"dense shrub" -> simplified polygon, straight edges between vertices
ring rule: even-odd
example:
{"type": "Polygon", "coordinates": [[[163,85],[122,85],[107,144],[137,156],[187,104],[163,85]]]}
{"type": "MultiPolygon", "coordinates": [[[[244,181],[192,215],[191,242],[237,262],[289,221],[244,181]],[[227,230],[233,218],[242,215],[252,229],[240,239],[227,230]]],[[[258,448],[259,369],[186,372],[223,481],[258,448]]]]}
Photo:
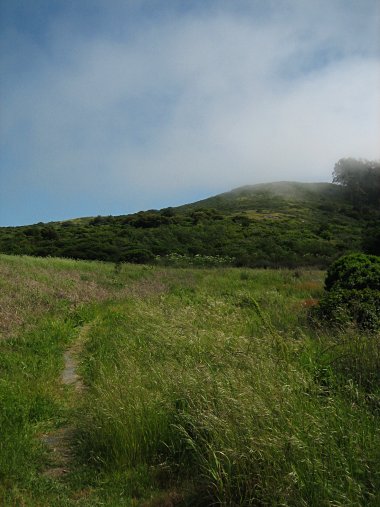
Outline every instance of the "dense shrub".
{"type": "Polygon", "coordinates": [[[380,257],[357,254],[350,254],[342,257],[332,264],[328,270],[325,282],[326,291],[316,308],[312,310],[319,320],[327,321],[331,323],[344,326],[351,323],[363,329],[375,330],[380,329],[380,257]]]}
{"type": "Polygon", "coordinates": [[[380,224],[370,227],[363,232],[363,236],[362,245],[364,251],[369,254],[376,255],[380,256],[380,224]]]}
{"type": "Polygon", "coordinates": [[[344,326],[352,321],[362,329],[371,329],[373,330],[380,329],[380,291],[367,288],[360,290],[351,290],[337,289],[329,291],[323,296],[315,310],[319,318],[337,324],[344,326]]]}
{"type": "Polygon", "coordinates": [[[362,254],[356,254],[346,255],[340,258],[330,266],[327,272],[327,276],[325,282],[326,291],[338,289],[356,289],[358,290],[368,288],[376,290],[380,290],[380,257],[362,254]]]}
{"type": "Polygon", "coordinates": [[[122,257],[122,260],[128,262],[140,264],[149,263],[154,259],[153,255],[151,251],[146,249],[141,248],[131,248],[126,251],[122,257]]]}

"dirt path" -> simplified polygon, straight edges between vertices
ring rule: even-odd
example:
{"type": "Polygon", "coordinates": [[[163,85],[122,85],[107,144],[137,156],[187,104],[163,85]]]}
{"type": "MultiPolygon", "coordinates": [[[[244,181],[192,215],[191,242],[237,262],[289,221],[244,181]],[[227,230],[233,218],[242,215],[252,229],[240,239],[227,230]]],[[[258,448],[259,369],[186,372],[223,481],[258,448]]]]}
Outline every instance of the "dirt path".
{"type": "MultiPolygon", "coordinates": [[[[47,469],[42,474],[52,477],[60,477],[69,471],[70,463],[72,460],[72,443],[75,430],[72,426],[68,425],[51,432],[42,435],[41,440],[50,449],[50,463],[47,469]]],[[[74,405],[78,397],[85,387],[81,378],[78,373],[79,355],[83,349],[89,331],[93,323],[89,324],[85,324],[81,329],[76,340],[64,354],[64,368],[61,374],[60,381],[63,386],[72,386],[74,390],[71,399],[70,405],[74,405]]]]}

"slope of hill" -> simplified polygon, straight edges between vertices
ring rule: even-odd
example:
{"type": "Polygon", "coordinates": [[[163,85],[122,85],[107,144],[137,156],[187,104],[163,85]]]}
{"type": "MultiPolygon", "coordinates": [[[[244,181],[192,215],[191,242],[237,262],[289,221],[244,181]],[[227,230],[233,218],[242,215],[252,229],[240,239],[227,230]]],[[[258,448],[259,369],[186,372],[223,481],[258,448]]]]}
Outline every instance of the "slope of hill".
{"type": "Polygon", "coordinates": [[[85,218],[45,224],[41,223],[29,226],[0,228],[0,252],[11,254],[24,254],[42,256],[54,256],[122,262],[190,262],[197,255],[197,261],[210,264],[223,262],[237,265],[273,267],[286,266],[290,267],[311,265],[324,267],[335,258],[349,251],[359,251],[368,227],[377,223],[380,217],[378,210],[357,208],[347,198],[342,186],[326,183],[279,182],[242,187],[207,199],[175,208],[145,211],[129,215],[85,218]]]}
{"type": "Polygon", "coordinates": [[[294,201],[308,202],[312,203],[317,201],[330,200],[340,201],[344,200],[344,194],[342,187],[329,183],[307,183],[283,181],[277,182],[243,186],[221,194],[190,204],[177,208],[180,209],[185,209],[201,207],[212,207],[222,210],[243,210],[257,207],[259,205],[278,205],[282,204],[285,208],[294,201]]]}

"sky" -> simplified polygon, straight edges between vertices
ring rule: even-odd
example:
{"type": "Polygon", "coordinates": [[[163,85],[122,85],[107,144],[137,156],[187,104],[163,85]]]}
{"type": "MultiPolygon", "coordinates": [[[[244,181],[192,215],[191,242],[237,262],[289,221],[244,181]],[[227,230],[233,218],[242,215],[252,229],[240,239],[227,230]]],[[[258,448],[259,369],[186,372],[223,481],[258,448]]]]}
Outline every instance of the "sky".
{"type": "Polygon", "coordinates": [[[96,215],[116,215],[189,203],[243,185],[274,181],[330,181],[335,162],[346,157],[380,159],[380,1],[371,0],[0,0],[0,226],[20,225],[96,215]]]}

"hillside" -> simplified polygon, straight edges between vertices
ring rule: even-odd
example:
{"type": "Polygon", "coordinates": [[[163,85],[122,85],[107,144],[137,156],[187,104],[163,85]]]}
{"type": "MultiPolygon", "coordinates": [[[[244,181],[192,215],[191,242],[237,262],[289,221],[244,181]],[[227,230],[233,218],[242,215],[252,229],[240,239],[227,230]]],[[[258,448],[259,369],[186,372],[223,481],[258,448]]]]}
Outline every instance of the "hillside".
{"type": "Polygon", "coordinates": [[[196,202],[174,208],[144,211],[128,215],[86,218],[26,226],[0,228],[0,252],[8,254],[23,254],[41,256],[56,256],[117,262],[130,262],[191,263],[196,255],[197,262],[209,264],[222,263],[255,267],[289,267],[310,265],[324,267],[337,257],[349,251],[361,250],[363,237],[367,235],[368,228],[375,226],[379,219],[379,211],[372,208],[359,208],[349,199],[341,186],[328,183],[277,182],[243,187],[196,202]]]}
{"type": "Polygon", "coordinates": [[[306,183],[282,181],[280,182],[268,183],[252,185],[246,185],[218,195],[190,204],[177,208],[180,209],[185,209],[201,207],[214,208],[224,211],[229,210],[247,210],[262,205],[277,206],[281,204],[286,208],[294,202],[308,202],[313,203],[326,200],[345,201],[344,194],[342,187],[329,183],[306,183]]]}

